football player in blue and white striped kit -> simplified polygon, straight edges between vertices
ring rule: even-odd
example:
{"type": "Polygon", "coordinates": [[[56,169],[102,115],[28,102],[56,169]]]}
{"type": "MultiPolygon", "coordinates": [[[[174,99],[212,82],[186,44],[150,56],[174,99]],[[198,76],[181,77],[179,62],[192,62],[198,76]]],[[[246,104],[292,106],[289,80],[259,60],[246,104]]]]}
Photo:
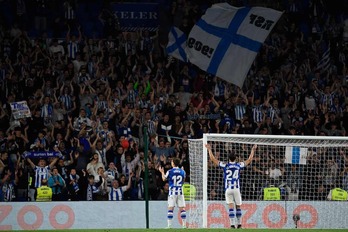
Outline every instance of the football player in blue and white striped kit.
{"type": "Polygon", "coordinates": [[[210,144],[205,144],[208,151],[210,159],[211,159],[215,166],[218,166],[223,169],[224,173],[224,185],[226,202],[229,208],[229,215],[231,226],[232,228],[236,228],[235,221],[235,216],[237,219],[237,228],[242,228],[241,222],[241,218],[242,214],[241,207],[242,201],[240,189],[240,170],[250,164],[257,148],[257,145],[253,145],[249,158],[245,161],[240,162],[236,162],[237,155],[234,153],[229,154],[229,162],[227,163],[221,162],[215,158],[212,152],[210,144]],[[236,206],[236,213],[234,210],[234,203],[236,206]]]}
{"type": "Polygon", "coordinates": [[[182,225],[183,228],[186,228],[186,220],[185,201],[183,193],[182,186],[183,186],[186,174],[184,170],[178,167],[180,163],[180,159],[176,158],[172,158],[174,159],[170,162],[173,168],[167,171],[165,175],[164,170],[164,168],[160,166],[159,171],[161,172],[163,181],[164,181],[168,180],[169,184],[168,205],[168,212],[167,216],[168,222],[168,227],[166,228],[171,228],[172,226],[173,215],[173,211],[176,204],[178,206],[181,213],[182,225]]]}

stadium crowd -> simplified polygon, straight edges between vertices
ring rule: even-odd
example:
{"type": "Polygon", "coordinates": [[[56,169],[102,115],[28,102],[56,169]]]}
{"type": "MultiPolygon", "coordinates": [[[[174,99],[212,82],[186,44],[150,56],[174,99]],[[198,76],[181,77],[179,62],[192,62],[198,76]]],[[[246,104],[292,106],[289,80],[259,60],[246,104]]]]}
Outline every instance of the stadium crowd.
{"type": "MultiPolygon", "coordinates": [[[[56,26],[52,38],[47,35],[47,15],[56,9],[45,7],[45,14],[35,14],[35,36],[28,34],[28,26],[23,19],[28,1],[18,1],[13,13],[17,19],[10,23],[2,19],[0,34],[0,171],[1,201],[18,201],[35,200],[36,190],[41,184],[49,186],[53,193],[53,200],[144,200],[144,153],[149,152],[149,194],[151,200],[165,200],[168,194],[168,184],[163,182],[158,171],[159,165],[169,169],[171,157],[179,157],[186,172],[190,177],[188,139],[201,138],[203,133],[223,133],[325,136],[345,136],[348,129],[348,32],[347,1],[327,1],[315,0],[299,1],[295,0],[275,1],[231,1],[235,5],[261,5],[284,11],[283,16],[265,42],[248,74],[243,88],[239,88],[206,73],[189,63],[184,63],[168,56],[165,49],[168,30],[127,32],[120,30],[117,24],[106,18],[107,4],[96,19],[104,22],[104,34],[99,38],[88,37],[79,23],[79,18],[72,18],[62,15],[63,26],[56,26]],[[10,104],[26,100],[32,116],[14,118],[10,104]],[[149,144],[144,144],[144,134],[149,135],[149,144]],[[61,33],[66,35],[65,39],[60,38],[61,33]]],[[[305,199],[326,199],[318,196],[328,187],[340,187],[348,192],[348,153],[346,148],[335,155],[311,160],[301,173],[311,173],[298,188],[306,188],[310,194],[300,194],[305,199]],[[330,177],[318,179],[314,174],[325,169],[330,177]],[[306,185],[310,178],[318,182],[318,190],[306,185]]],[[[199,6],[200,1],[173,0],[167,9],[167,28],[173,24],[187,34],[206,9],[199,6]]],[[[261,178],[272,171],[261,170],[266,167],[259,156],[246,171],[242,181],[259,183],[254,177],[261,178]]],[[[270,170],[278,169],[271,178],[278,175],[289,177],[296,168],[287,168],[276,160],[266,160],[270,170]]],[[[79,1],[64,1],[64,9],[74,10],[79,1]]],[[[212,200],[221,190],[219,186],[213,186],[209,195],[212,200]]],[[[249,193],[245,192],[246,199],[253,199],[252,186],[249,193]]],[[[35,1],[44,8],[45,0],[35,1]]],[[[208,5],[219,1],[203,1],[208,5]]]]}

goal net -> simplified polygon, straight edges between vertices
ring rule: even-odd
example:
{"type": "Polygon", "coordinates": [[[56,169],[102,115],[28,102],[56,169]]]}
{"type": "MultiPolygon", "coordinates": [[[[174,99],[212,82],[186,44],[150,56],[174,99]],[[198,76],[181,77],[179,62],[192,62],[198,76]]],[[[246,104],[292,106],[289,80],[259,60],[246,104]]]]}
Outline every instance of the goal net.
{"type": "Polygon", "coordinates": [[[195,197],[188,202],[188,223],[190,228],[224,227],[229,225],[224,193],[223,172],[220,168],[214,167],[209,159],[205,144],[209,143],[216,158],[224,162],[228,162],[228,156],[231,152],[236,153],[239,161],[248,160],[251,148],[255,144],[259,145],[251,164],[242,170],[240,177],[241,191],[243,203],[242,208],[243,214],[242,223],[255,228],[294,228],[295,224],[305,228],[325,228],[329,227],[348,228],[345,216],[348,212],[348,201],[342,202],[328,200],[332,195],[330,190],[338,188],[348,191],[348,137],[329,137],[250,135],[226,134],[204,134],[203,139],[195,140],[189,140],[190,176],[190,184],[194,186],[196,190],[195,197]],[[276,189],[276,193],[272,193],[271,189],[276,189]],[[226,208],[226,213],[220,210],[226,208]]]}

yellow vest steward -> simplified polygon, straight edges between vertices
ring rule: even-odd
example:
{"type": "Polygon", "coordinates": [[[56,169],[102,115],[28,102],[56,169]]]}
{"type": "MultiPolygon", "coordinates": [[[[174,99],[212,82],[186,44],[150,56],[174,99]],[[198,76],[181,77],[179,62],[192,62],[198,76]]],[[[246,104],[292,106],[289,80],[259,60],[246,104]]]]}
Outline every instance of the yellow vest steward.
{"type": "Polygon", "coordinates": [[[50,187],[44,186],[40,186],[42,187],[37,188],[37,197],[36,201],[52,201],[52,189],[50,187]]]}
{"type": "Polygon", "coordinates": [[[187,183],[184,183],[182,187],[185,200],[187,201],[195,199],[196,194],[196,190],[195,186],[192,185],[187,183]]]}
{"type": "Polygon", "coordinates": [[[281,200],[281,198],[280,189],[276,187],[267,187],[269,188],[264,188],[264,200],[281,200]]]}
{"type": "Polygon", "coordinates": [[[347,195],[348,195],[347,191],[344,190],[339,188],[336,188],[332,190],[332,200],[339,201],[346,201],[347,199],[347,195]]]}

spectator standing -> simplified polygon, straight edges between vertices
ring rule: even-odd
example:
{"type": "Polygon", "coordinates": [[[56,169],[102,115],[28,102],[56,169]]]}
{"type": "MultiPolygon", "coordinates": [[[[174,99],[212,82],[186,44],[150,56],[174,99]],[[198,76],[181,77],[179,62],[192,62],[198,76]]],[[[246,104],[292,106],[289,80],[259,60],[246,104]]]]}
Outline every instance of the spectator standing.
{"type": "Polygon", "coordinates": [[[65,55],[65,51],[63,46],[62,45],[58,43],[58,39],[54,39],[52,40],[52,44],[49,48],[50,56],[54,56],[60,54],[60,56],[64,56],[65,55]]]}
{"type": "Polygon", "coordinates": [[[15,192],[15,188],[16,188],[19,181],[17,175],[15,175],[15,179],[13,179],[11,170],[9,168],[5,168],[3,172],[0,177],[0,202],[9,202],[14,201],[14,200],[16,197],[15,192]]]}
{"type": "Polygon", "coordinates": [[[98,153],[94,153],[92,156],[90,161],[87,165],[86,169],[89,175],[98,176],[98,169],[100,168],[104,168],[104,166],[101,160],[101,158],[99,154],[98,153]]]}
{"type": "Polygon", "coordinates": [[[37,34],[41,34],[43,32],[47,30],[47,4],[46,0],[36,0],[34,4],[35,4],[35,28],[37,32],[37,34]]]}
{"type": "Polygon", "coordinates": [[[119,177],[119,173],[114,163],[115,162],[110,162],[108,166],[108,169],[106,171],[107,175],[111,177],[109,178],[108,179],[108,184],[107,182],[108,187],[111,187],[112,183],[112,180],[118,179],[119,177]]]}
{"type": "Polygon", "coordinates": [[[169,195],[169,183],[166,182],[163,187],[164,188],[161,188],[159,195],[157,199],[158,200],[167,200],[169,195]]]}
{"type": "Polygon", "coordinates": [[[35,172],[35,180],[34,184],[35,188],[36,188],[40,187],[43,179],[47,179],[45,180],[47,181],[50,174],[50,171],[55,164],[57,162],[59,158],[58,157],[54,158],[53,159],[49,164],[50,165],[46,165],[46,160],[42,158],[39,160],[38,165],[36,165],[32,162],[30,158],[26,158],[28,162],[35,172]]]}
{"type": "Polygon", "coordinates": [[[63,197],[63,190],[65,187],[65,182],[64,180],[59,173],[57,168],[55,167],[53,168],[52,169],[52,175],[49,177],[48,182],[48,188],[49,186],[52,190],[52,201],[59,201],[64,200],[63,197]]]}
{"type": "Polygon", "coordinates": [[[112,183],[112,187],[108,187],[108,200],[111,201],[120,201],[124,200],[124,192],[129,190],[131,187],[131,180],[133,176],[133,173],[130,173],[127,186],[121,186],[120,188],[119,181],[117,180],[113,180],[112,183]]]}
{"type": "Polygon", "coordinates": [[[66,1],[65,1],[63,5],[64,5],[64,17],[67,24],[71,28],[73,28],[75,26],[76,22],[76,0],[68,0],[66,1]]]}
{"type": "Polygon", "coordinates": [[[123,153],[121,158],[122,172],[128,179],[130,173],[135,171],[135,170],[140,158],[139,152],[137,151],[135,156],[133,160],[130,152],[129,151],[124,153],[123,153]]]}
{"type": "Polygon", "coordinates": [[[8,157],[8,153],[4,150],[3,149],[0,153],[0,174],[1,176],[4,172],[5,168],[8,168],[9,162],[8,157]]]}
{"type": "Polygon", "coordinates": [[[78,52],[79,52],[80,46],[79,48],[82,38],[82,34],[80,26],[78,26],[78,31],[79,35],[77,39],[75,35],[71,35],[71,30],[70,26],[68,26],[68,30],[66,36],[66,40],[67,48],[66,46],[68,58],[70,60],[75,60],[78,52]]]}
{"type": "Polygon", "coordinates": [[[52,190],[51,188],[47,186],[47,179],[42,179],[40,187],[39,186],[36,190],[36,198],[35,196],[36,201],[40,202],[47,201],[52,201],[52,194],[53,196],[52,190]]]}
{"type": "Polygon", "coordinates": [[[150,145],[150,148],[152,152],[157,158],[158,160],[161,156],[165,156],[167,158],[172,155],[175,154],[175,148],[177,144],[178,146],[179,141],[176,141],[176,145],[168,147],[165,146],[165,139],[163,138],[159,138],[159,142],[157,147],[154,139],[150,145]]]}
{"type": "Polygon", "coordinates": [[[88,175],[87,180],[86,177],[86,172],[84,172],[84,175],[83,175],[86,180],[84,181],[87,181],[87,185],[86,189],[84,193],[84,198],[82,199],[86,199],[88,201],[95,201],[100,190],[99,191],[99,186],[103,183],[101,182],[95,183],[95,177],[92,175],[88,175]]]}

